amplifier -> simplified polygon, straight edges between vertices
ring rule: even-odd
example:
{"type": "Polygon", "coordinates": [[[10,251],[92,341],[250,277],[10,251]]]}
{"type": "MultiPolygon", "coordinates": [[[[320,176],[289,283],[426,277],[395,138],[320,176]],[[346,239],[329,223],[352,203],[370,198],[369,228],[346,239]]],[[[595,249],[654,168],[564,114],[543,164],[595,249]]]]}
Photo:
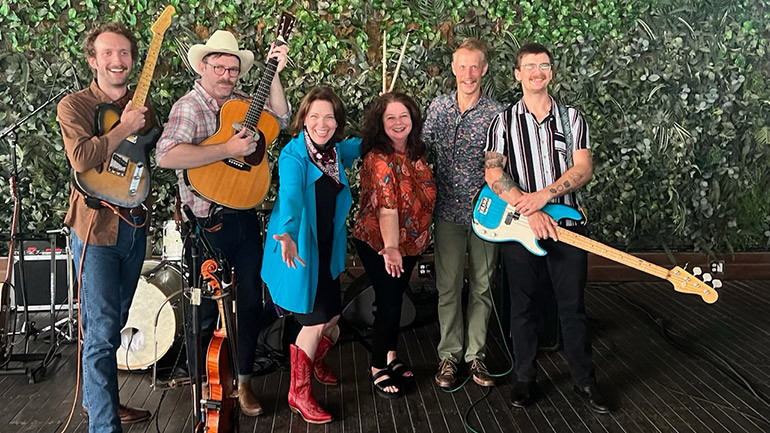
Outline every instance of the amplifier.
{"type": "MultiPolygon", "coordinates": [[[[24,254],[24,276],[26,281],[27,301],[30,311],[48,311],[50,307],[51,256],[49,252],[39,254],[24,254]]],[[[55,288],[56,292],[55,301],[57,310],[63,310],[67,308],[68,294],[67,267],[72,268],[72,262],[67,260],[67,254],[56,253],[55,257],[56,263],[55,288]]],[[[12,281],[15,289],[12,293],[11,301],[23,311],[23,302],[20,284],[15,283],[20,279],[18,254],[14,259],[14,272],[12,281]]]]}

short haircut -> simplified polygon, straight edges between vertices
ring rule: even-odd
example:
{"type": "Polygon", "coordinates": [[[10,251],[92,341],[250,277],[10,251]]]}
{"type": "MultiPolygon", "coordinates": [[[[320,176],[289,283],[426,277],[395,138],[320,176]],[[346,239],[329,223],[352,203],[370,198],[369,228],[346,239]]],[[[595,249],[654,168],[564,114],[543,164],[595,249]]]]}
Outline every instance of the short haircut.
{"type": "Polygon", "coordinates": [[[297,113],[291,125],[290,130],[291,134],[296,137],[304,129],[304,120],[313,102],[320,100],[327,101],[332,104],[337,127],[331,140],[332,143],[341,141],[344,137],[344,129],[346,125],[346,118],[344,106],[341,100],[330,87],[322,86],[317,86],[307,93],[300,103],[297,113]]]}
{"type": "Polygon", "coordinates": [[[453,54],[453,63],[454,61],[454,54],[463,49],[474,51],[480,51],[482,54],[482,63],[487,65],[487,56],[488,52],[486,44],[480,40],[475,38],[467,38],[456,49],[453,54]]]}
{"type": "Polygon", "coordinates": [[[388,105],[393,102],[402,103],[409,111],[412,127],[406,141],[406,154],[412,160],[417,160],[425,154],[426,146],[422,138],[422,131],[423,123],[420,111],[413,99],[404,93],[396,92],[388,92],[378,97],[366,113],[363,126],[363,135],[360,147],[360,154],[361,158],[371,151],[376,149],[385,154],[392,154],[395,150],[390,139],[384,130],[383,117],[388,105]]]}
{"type": "Polygon", "coordinates": [[[115,33],[125,37],[130,41],[132,60],[136,61],[138,54],[138,49],[137,40],[133,33],[123,24],[118,22],[107,22],[96,27],[91,30],[86,37],[83,48],[86,56],[92,58],[96,56],[96,53],[94,45],[95,40],[103,33],[115,33]]]}
{"type": "Polygon", "coordinates": [[[208,59],[216,60],[217,59],[223,56],[228,56],[237,58],[239,61],[239,65],[240,67],[241,60],[239,56],[233,54],[221,52],[213,52],[204,56],[201,60],[202,62],[206,63],[208,59]]]}
{"type": "Polygon", "coordinates": [[[516,59],[515,69],[520,69],[521,65],[520,64],[521,59],[524,55],[531,54],[539,54],[543,53],[547,54],[550,63],[553,63],[553,57],[551,53],[544,45],[537,43],[527,43],[522,45],[517,54],[516,59]]]}

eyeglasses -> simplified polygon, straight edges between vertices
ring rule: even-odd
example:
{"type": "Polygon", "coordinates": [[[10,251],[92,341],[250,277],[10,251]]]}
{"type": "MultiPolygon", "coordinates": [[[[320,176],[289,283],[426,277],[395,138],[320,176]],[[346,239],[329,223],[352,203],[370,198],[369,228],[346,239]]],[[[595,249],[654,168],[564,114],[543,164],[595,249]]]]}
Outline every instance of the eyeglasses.
{"type": "Polygon", "coordinates": [[[529,63],[531,64],[526,64],[522,65],[522,68],[528,71],[533,71],[537,67],[542,71],[548,71],[552,69],[552,64],[550,63],[542,63],[538,65],[539,64],[529,63]]]}
{"type": "Polygon", "coordinates": [[[237,77],[240,73],[240,67],[226,68],[220,65],[214,65],[207,62],[203,62],[212,67],[215,74],[219,76],[223,75],[227,71],[230,77],[237,77]]]}

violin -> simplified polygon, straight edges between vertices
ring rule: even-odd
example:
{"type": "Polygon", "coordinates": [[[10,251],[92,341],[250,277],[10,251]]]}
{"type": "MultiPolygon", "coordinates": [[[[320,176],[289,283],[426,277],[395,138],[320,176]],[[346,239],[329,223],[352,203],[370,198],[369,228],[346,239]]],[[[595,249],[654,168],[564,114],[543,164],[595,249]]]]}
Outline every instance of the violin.
{"type": "Polygon", "coordinates": [[[221,275],[223,271],[216,260],[208,259],[201,265],[201,275],[213,292],[213,299],[217,302],[220,316],[219,328],[215,330],[207,351],[206,360],[206,366],[209,388],[209,396],[203,398],[203,408],[205,428],[206,433],[228,433],[238,430],[239,411],[237,391],[237,363],[235,342],[236,340],[232,317],[231,309],[224,299],[233,296],[230,290],[232,278],[223,281],[221,275]]]}

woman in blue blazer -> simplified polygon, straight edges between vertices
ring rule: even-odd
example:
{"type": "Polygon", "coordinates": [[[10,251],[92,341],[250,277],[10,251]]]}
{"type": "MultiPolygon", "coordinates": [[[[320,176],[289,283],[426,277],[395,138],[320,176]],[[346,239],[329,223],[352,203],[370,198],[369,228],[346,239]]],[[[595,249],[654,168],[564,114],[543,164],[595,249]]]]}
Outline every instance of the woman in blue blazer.
{"type": "Polygon", "coordinates": [[[294,312],[297,320],[303,326],[291,351],[291,381],[288,399],[290,408],[311,423],[328,423],[332,416],[319,406],[312,394],[311,375],[327,386],[339,383],[323,360],[338,336],[337,322],[341,311],[339,274],[344,270],[347,244],[345,222],[352,203],[351,191],[344,169],[350,167],[359,154],[360,139],[342,140],[346,122],[343,103],[329,87],[315,87],[303,99],[290,129],[295,136],[282,150],[278,161],[279,177],[278,195],[268,226],[261,276],[267,285],[274,303],[287,310],[294,312]]]}

